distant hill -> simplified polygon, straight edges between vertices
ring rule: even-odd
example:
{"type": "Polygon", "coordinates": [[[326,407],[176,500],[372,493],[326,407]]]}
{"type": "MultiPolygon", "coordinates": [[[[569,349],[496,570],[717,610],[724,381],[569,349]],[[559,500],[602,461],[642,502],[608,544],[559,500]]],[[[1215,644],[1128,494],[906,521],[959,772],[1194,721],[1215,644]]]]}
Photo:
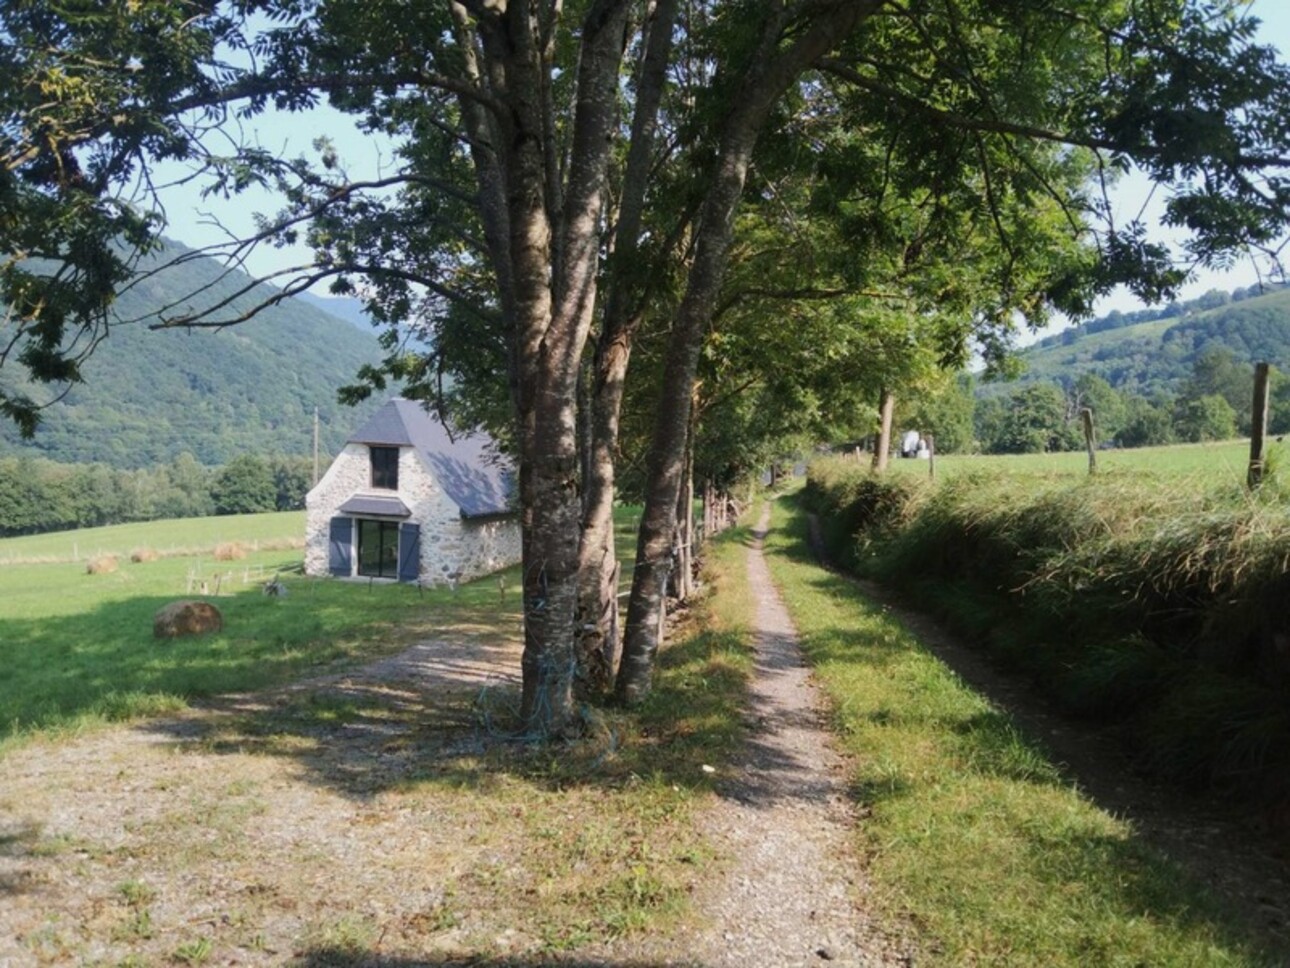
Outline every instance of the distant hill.
{"type": "Polygon", "coordinates": [[[322,296],[306,291],[299,294],[295,298],[313,307],[350,323],[363,332],[371,334],[375,332],[362,300],[350,297],[322,296]]]}
{"type": "MultiPolygon", "coordinates": [[[[114,312],[119,322],[83,367],[84,383],[74,386],[63,400],[45,410],[35,441],[23,442],[12,425],[0,424],[0,455],[33,455],[68,462],[101,461],[123,469],[149,466],[188,451],[206,465],[222,464],[244,453],[310,454],[314,407],[319,408],[322,448],[335,454],[348,436],[383,400],[372,400],[355,409],[336,402],[336,388],[353,381],[359,366],[380,360],[381,349],[373,334],[296,299],[286,300],[247,323],[221,330],[151,331],[147,327],[162,307],[179,303],[205,305],[232,294],[251,280],[240,272],[229,273],[213,259],[195,258],[143,280],[118,297],[114,312]],[[184,297],[202,291],[201,302],[184,297]]],[[[155,268],[187,249],[174,243],[141,268],[155,268]]],[[[262,285],[233,304],[242,308],[274,291],[262,285]]],[[[30,391],[36,399],[50,398],[51,388],[37,386],[30,391]]]]}
{"type": "Polygon", "coordinates": [[[1116,388],[1146,395],[1158,391],[1173,393],[1191,373],[1195,358],[1213,345],[1228,348],[1238,360],[1251,363],[1264,359],[1285,372],[1290,372],[1290,289],[1248,297],[1209,309],[1187,311],[1157,319],[1110,327],[1077,328],[1050,337],[1018,354],[1026,369],[1019,382],[1046,381],[1068,384],[1089,371],[1103,377],[1116,388]]]}

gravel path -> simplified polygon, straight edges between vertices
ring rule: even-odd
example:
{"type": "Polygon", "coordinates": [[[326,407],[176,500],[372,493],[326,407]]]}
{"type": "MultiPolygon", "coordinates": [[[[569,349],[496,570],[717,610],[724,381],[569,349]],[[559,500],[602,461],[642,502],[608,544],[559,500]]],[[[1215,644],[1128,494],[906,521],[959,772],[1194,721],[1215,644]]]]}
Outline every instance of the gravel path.
{"type": "Polygon", "coordinates": [[[756,665],[749,712],[755,726],[737,780],[722,789],[723,803],[706,819],[715,845],[734,859],[726,878],[697,900],[708,930],[694,949],[700,963],[711,966],[902,965],[913,963],[902,942],[881,936],[864,911],[863,864],[854,851],[852,829],[857,820],[845,787],[845,761],[831,747],[819,697],[805,666],[794,628],[772,580],[761,549],[770,515],[765,509],[748,556],[749,583],[758,602],[755,624],[756,665]]]}

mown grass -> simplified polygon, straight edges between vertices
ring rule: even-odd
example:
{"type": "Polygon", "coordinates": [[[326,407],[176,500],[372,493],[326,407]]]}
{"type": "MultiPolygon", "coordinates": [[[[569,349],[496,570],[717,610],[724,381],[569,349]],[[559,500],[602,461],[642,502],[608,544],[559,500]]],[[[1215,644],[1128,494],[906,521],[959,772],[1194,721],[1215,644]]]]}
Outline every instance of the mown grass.
{"type": "MultiPolygon", "coordinates": [[[[514,634],[519,627],[518,575],[504,574],[508,589],[502,594],[494,577],[462,586],[456,591],[389,584],[311,579],[300,574],[300,551],[257,551],[238,561],[214,561],[213,540],[274,543],[304,532],[300,513],[150,523],[78,532],[82,549],[148,546],[162,548],[208,547],[205,553],[133,563],[126,557],[111,574],[88,574],[84,563],[72,561],[0,565],[0,747],[33,733],[82,729],[94,724],[174,711],[199,698],[278,685],[313,669],[390,653],[423,636],[460,630],[476,634],[514,634]],[[153,615],[163,604],[186,597],[208,598],[224,613],[223,632],[159,642],[153,638],[153,615]],[[288,589],[285,598],[266,598],[260,585],[277,574],[288,589]]],[[[0,541],[0,559],[21,543],[30,552],[35,538],[0,541]]],[[[40,536],[41,541],[68,541],[67,536],[40,536]]]]}
{"type": "MultiPolygon", "coordinates": [[[[1225,441],[1144,448],[1103,450],[1096,453],[1099,472],[1146,472],[1168,477],[1189,477],[1199,485],[1244,484],[1249,454],[1249,440],[1225,441]]],[[[1013,477],[1022,476],[1084,476],[1088,470],[1087,453],[1079,452],[1013,455],[936,455],[935,476],[941,480],[982,473],[1013,477]]],[[[927,460],[893,459],[889,465],[894,474],[924,479],[930,475],[927,460]]],[[[1268,440],[1268,460],[1290,464],[1290,445],[1268,440]]]]}
{"type": "MultiPolygon", "coordinates": [[[[394,653],[419,638],[455,633],[514,638],[520,631],[520,586],[517,568],[452,589],[307,578],[300,573],[300,551],[254,551],[239,561],[215,561],[215,544],[235,541],[249,548],[303,538],[302,512],[143,523],[0,541],[0,562],[22,557],[28,564],[0,564],[0,721],[0,750],[33,734],[81,730],[94,725],[177,711],[195,699],[278,686],[310,671],[394,653]],[[153,614],[165,603],[188,597],[212,599],[224,616],[223,632],[160,642],[152,637],[153,614]],[[83,556],[88,547],[123,554],[116,571],[88,575],[85,564],[63,554],[75,539],[83,556]],[[142,547],[171,550],[174,556],[133,563],[123,550],[142,547]],[[264,597],[260,585],[277,575],[288,589],[285,598],[264,597]]],[[[621,558],[630,555],[639,508],[616,510],[616,537],[621,558]]],[[[623,587],[630,581],[630,563],[624,562],[623,587]]]]}
{"type": "Polygon", "coordinates": [[[1023,737],[1008,716],[960,682],[881,607],[866,599],[847,580],[816,568],[805,551],[803,516],[780,504],[767,545],[772,570],[832,708],[836,732],[855,759],[854,794],[869,814],[859,831],[876,897],[889,919],[903,918],[920,932],[928,963],[950,965],[1283,965],[1285,953],[1257,936],[1235,912],[1225,909],[1179,867],[1140,842],[1130,824],[1098,809],[1069,785],[1040,748],[1023,737]]]}
{"type": "Polygon", "coordinates": [[[163,555],[210,553],[219,543],[239,541],[251,547],[279,547],[302,546],[305,532],[305,511],[221,516],[135,523],[0,539],[0,568],[13,563],[82,561],[96,555],[113,554],[126,558],[137,549],[151,549],[163,555]]]}
{"type": "MultiPolygon", "coordinates": [[[[179,709],[195,698],[271,687],[328,664],[389,654],[420,637],[461,629],[473,632],[519,626],[518,592],[500,598],[496,583],[486,580],[461,586],[457,593],[398,585],[366,585],[282,574],[286,598],[265,598],[257,584],[243,585],[235,576],[233,594],[210,599],[223,613],[224,627],[220,632],[172,640],[153,639],[152,616],[163,604],[186,596],[186,559],[167,559],[154,563],[124,566],[113,576],[91,576],[72,565],[45,565],[18,578],[0,570],[0,598],[25,600],[24,613],[0,617],[0,660],[7,674],[0,678],[0,744],[33,731],[65,730],[179,709]],[[56,614],[39,614],[35,604],[57,598],[62,606],[56,614]],[[85,591],[85,584],[112,581],[115,587],[85,591]]],[[[238,566],[261,567],[270,576],[295,564],[272,553],[259,553],[238,566]]]]}

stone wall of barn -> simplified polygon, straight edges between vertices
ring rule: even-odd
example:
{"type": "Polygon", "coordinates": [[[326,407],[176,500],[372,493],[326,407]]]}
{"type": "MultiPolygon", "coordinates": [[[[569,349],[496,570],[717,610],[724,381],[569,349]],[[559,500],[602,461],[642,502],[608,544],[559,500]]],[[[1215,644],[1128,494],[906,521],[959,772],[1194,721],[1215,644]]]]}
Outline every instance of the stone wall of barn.
{"type": "Polygon", "coordinates": [[[514,516],[501,519],[490,519],[481,521],[457,520],[455,529],[445,529],[440,545],[426,539],[424,528],[422,535],[422,575],[436,581],[455,571],[464,582],[520,562],[522,551],[519,521],[514,516]]]}

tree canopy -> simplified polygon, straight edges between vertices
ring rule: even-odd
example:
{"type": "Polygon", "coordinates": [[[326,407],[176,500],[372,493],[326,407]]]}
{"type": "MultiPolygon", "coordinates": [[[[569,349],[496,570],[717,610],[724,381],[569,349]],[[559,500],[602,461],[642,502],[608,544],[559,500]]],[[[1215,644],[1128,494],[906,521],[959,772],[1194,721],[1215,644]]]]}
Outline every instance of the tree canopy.
{"type": "MultiPolygon", "coordinates": [[[[655,336],[653,408],[642,490],[645,503],[617,691],[628,702],[647,694],[682,489],[704,404],[695,382],[724,363],[749,367],[750,333],[780,315],[787,332],[765,342],[803,365],[807,379],[765,381],[787,410],[852,376],[887,389],[939,361],[962,360],[974,340],[995,360],[1019,320],[1041,322],[1052,308],[1084,313],[1096,295],[1123,281],[1151,299],[1169,295],[1186,274],[1141,223],[1112,220],[1104,185],[1134,165],[1169,187],[1165,221],[1186,230],[1195,264],[1222,264],[1233,252],[1275,249],[1290,210],[1290,72],[1253,39],[1253,24],[1235,0],[815,0],[634,3],[629,0],[419,3],[360,0],[120,0],[94,5],[29,1],[0,7],[1,220],[5,239],[0,296],[14,311],[1,358],[48,382],[75,379],[81,354],[103,335],[113,292],[159,229],[159,212],[147,206],[149,165],[162,158],[196,159],[211,192],[232,194],[253,183],[277,189],[283,205],[249,244],[306,240],[315,258],[287,280],[287,290],[330,279],[338,291],[360,289],[379,321],[413,320],[436,335],[433,354],[411,353],[390,334],[385,365],[362,373],[369,387],[397,373],[418,396],[439,396],[450,373],[477,417],[499,418],[497,395],[481,388],[505,383],[510,437],[519,460],[525,555],[524,723],[534,731],[562,731],[576,718],[571,685],[591,654],[577,633],[603,615],[605,581],[583,579],[606,562],[604,530],[628,362],[635,335],[655,336]],[[399,144],[397,160],[383,177],[355,180],[325,141],[313,160],[283,158],[227,139],[239,114],[307,107],[323,98],[399,144]],[[809,331],[821,341],[810,361],[791,338],[809,331]],[[580,448],[579,413],[591,439],[580,448]]],[[[171,324],[229,324],[248,314],[221,302],[172,315],[171,324]]],[[[0,410],[34,430],[32,401],[0,383],[0,410]]]]}

